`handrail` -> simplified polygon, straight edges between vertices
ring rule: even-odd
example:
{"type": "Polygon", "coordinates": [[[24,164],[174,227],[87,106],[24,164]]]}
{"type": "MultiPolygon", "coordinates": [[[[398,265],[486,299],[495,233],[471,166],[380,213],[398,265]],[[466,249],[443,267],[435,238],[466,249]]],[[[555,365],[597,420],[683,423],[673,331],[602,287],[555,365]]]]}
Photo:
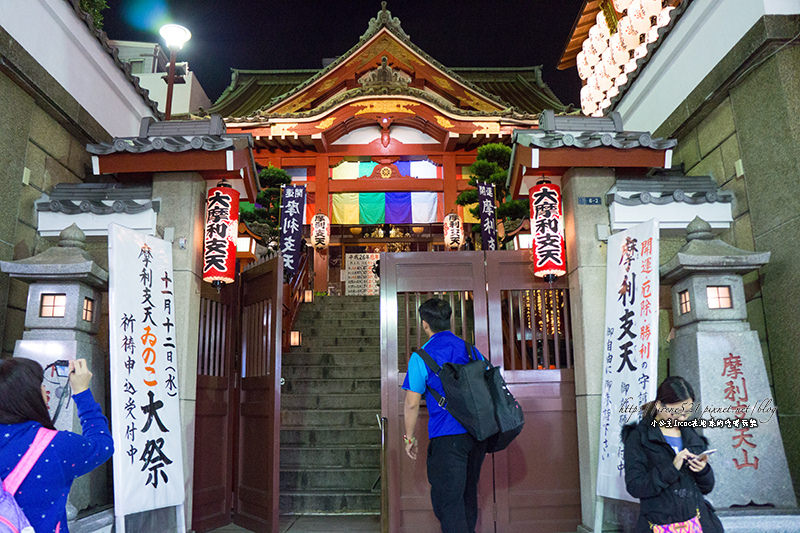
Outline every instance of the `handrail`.
{"type": "Polygon", "coordinates": [[[301,260],[293,277],[287,282],[283,284],[284,296],[283,301],[282,326],[282,345],[284,349],[288,348],[290,344],[290,333],[293,327],[300,305],[303,300],[303,291],[310,286],[311,272],[310,266],[312,263],[311,258],[314,250],[310,248],[301,255],[301,260]]]}

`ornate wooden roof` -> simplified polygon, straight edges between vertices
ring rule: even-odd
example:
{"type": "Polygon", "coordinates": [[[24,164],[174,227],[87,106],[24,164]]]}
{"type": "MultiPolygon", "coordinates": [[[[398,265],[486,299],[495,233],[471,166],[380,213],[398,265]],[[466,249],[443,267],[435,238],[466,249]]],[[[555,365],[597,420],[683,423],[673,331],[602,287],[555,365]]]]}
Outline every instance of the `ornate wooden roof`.
{"type": "Polygon", "coordinates": [[[465,116],[532,116],[546,108],[562,111],[566,108],[541,79],[541,67],[501,68],[447,68],[412,43],[396,17],[392,17],[384,2],[381,11],[370,21],[369,26],[357,44],[323,69],[281,70],[233,70],[231,83],[210,110],[225,116],[230,123],[260,122],[276,117],[292,118],[316,116],[330,108],[334,99],[338,102],[367,95],[402,95],[437,103],[438,108],[465,116]]]}

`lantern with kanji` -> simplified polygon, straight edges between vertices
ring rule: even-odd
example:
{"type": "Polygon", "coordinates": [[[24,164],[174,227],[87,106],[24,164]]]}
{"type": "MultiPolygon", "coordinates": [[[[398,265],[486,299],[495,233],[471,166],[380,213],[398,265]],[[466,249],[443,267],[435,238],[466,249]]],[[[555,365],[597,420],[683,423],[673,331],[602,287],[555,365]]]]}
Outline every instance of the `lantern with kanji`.
{"type": "Polygon", "coordinates": [[[541,277],[551,282],[558,276],[566,274],[566,261],[561,194],[560,187],[543,179],[529,190],[531,221],[531,230],[534,238],[532,249],[533,270],[534,276],[541,277]]]}
{"type": "Polygon", "coordinates": [[[456,213],[452,213],[445,216],[443,222],[443,227],[445,246],[450,249],[458,249],[463,245],[465,237],[464,232],[463,223],[460,217],[456,213]]]}
{"type": "Polygon", "coordinates": [[[330,222],[328,217],[323,214],[317,214],[312,218],[311,225],[311,238],[313,247],[318,250],[322,250],[328,247],[330,236],[330,222]]]}
{"type": "Polygon", "coordinates": [[[208,191],[204,240],[203,269],[203,280],[211,283],[217,288],[226,283],[233,283],[235,278],[235,266],[237,247],[239,208],[239,193],[223,180],[208,191]]]}

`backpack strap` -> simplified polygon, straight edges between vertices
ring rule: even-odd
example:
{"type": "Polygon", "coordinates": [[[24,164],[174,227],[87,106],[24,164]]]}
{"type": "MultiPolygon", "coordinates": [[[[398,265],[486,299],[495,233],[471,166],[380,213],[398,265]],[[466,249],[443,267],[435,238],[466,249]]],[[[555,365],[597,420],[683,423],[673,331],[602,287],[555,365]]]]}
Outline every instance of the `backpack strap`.
{"type": "MultiPolygon", "coordinates": [[[[441,368],[436,362],[422,347],[415,351],[423,360],[428,367],[438,376],[441,368]]],[[[426,388],[431,394],[437,402],[440,407],[445,408],[446,403],[446,399],[435,390],[426,384],[426,388]]]]}
{"type": "Polygon", "coordinates": [[[33,442],[16,466],[3,482],[4,489],[12,495],[16,493],[19,487],[25,479],[30,471],[57,433],[57,431],[40,427],[33,442]]]}

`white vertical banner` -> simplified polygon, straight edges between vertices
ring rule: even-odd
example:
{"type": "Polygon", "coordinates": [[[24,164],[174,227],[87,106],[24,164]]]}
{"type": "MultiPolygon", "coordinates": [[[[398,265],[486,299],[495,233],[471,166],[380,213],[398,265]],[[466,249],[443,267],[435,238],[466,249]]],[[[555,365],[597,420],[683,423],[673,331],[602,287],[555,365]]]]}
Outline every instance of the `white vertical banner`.
{"type": "Polygon", "coordinates": [[[607,253],[607,270],[604,353],[603,358],[603,379],[601,389],[601,416],[597,481],[597,494],[604,497],[634,501],[625,488],[623,448],[620,433],[625,424],[639,421],[639,406],[654,399],[657,386],[658,348],[659,270],[659,236],[658,221],[651,220],[609,237],[607,253]]]}
{"type": "Polygon", "coordinates": [[[109,230],[109,321],[112,430],[115,446],[113,459],[114,479],[115,513],[118,517],[129,514],[182,504],[184,500],[182,445],[182,430],[179,411],[178,362],[175,344],[175,316],[171,243],[112,223],[109,230]]]}

